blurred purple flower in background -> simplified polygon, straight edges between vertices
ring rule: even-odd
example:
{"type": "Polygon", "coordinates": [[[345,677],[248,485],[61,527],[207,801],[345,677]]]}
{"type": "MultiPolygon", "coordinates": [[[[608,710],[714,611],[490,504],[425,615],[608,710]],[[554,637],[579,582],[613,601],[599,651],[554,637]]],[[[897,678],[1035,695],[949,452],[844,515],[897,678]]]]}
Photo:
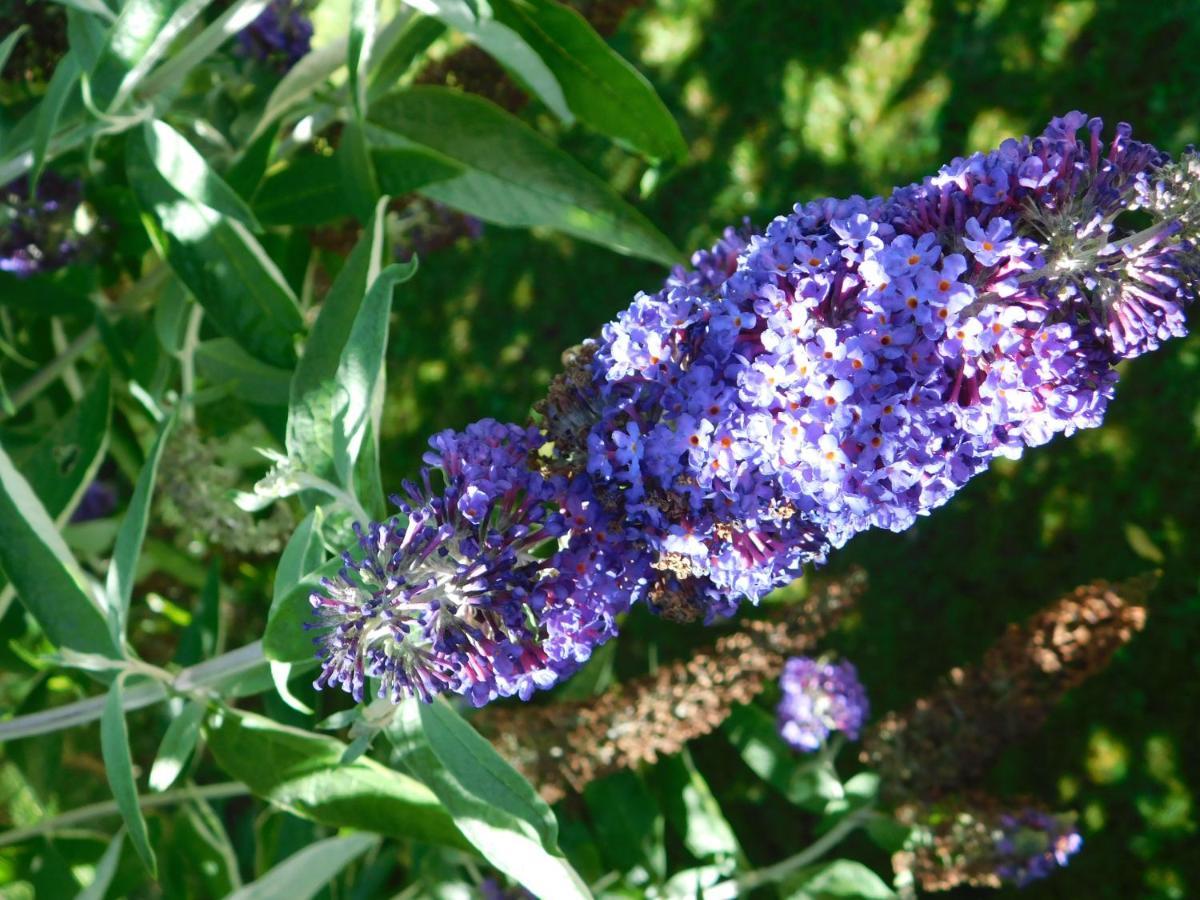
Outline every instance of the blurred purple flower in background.
{"type": "Polygon", "coordinates": [[[808,657],[793,657],[786,662],[780,678],[782,698],[777,708],[779,733],[797,751],[811,752],[821,749],[832,732],[842,732],[851,740],[857,739],[869,713],[869,704],[855,667],[849,662],[827,663],[808,657]]]}
{"type": "Polygon", "coordinates": [[[283,73],[291,68],[310,51],[313,27],[308,15],[307,5],[301,0],[272,0],[257,18],[237,35],[238,51],[245,57],[259,61],[283,73]]]}

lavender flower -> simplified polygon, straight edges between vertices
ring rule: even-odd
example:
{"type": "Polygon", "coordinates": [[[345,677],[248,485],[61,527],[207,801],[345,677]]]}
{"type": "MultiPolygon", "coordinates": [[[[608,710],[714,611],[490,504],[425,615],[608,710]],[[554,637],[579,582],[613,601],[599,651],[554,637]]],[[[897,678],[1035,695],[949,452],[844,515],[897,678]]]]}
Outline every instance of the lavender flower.
{"type": "Polygon", "coordinates": [[[78,181],[70,180],[52,172],[45,172],[40,178],[35,192],[31,195],[28,178],[23,176],[0,190],[0,271],[11,273],[22,278],[55,270],[68,265],[78,257],[86,242],[87,223],[77,222],[82,201],[82,188],[78,181]]]}
{"type": "Polygon", "coordinates": [[[812,752],[821,748],[832,732],[839,731],[856,740],[869,712],[867,697],[853,664],[847,661],[835,664],[827,663],[808,657],[792,657],[786,663],[780,678],[782,697],[777,712],[780,734],[789,745],[802,752],[812,752]]]}
{"type": "Polygon", "coordinates": [[[1053,121],[1040,138],[1005,141],[998,150],[955,160],[923,183],[899,189],[888,199],[816,200],[774,220],[762,234],[728,232],[712,252],[695,256],[693,272],[677,270],[656,295],[640,294],[592,347],[592,381],[550,411],[570,420],[570,435],[550,433],[571,449],[570,465],[583,459],[601,500],[641,532],[660,575],[647,594],[685,595],[711,619],[732,614],[743,596],[756,601],[868,527],[904,530],[947,500],[998,456],[1018,458],[1024,449],[1100,423],[1117,379],[1114,365],[1184,331],[1183,308],[1195,294],[1200,201],[1194,157],[1175,167],[1154,147],[1133,141],[1123,123],[1107,148],[1100,143],[1101,121],[1073,113],[1053,121]],[[1138,208],[1149,214],[1151,225],[1133,234],[1121,229],[1122,214],[1138,208]],[[1087,140],[1074,137],[1086,123],[1087,140]]]}
{"type": "Polygon", "coordinates": [[[310,51],[313,29],[304,0],[273,0],[259,16],[237,35],[238,49],[242,55],[270,66],[283,73],[291,68],[310,51]]]}
{"type": "Polygon", "coordinates": [[[1056,869],[1067,865],[1070,857],[1082,848],[1082,840],[1072,815],[1056,815],[1034,808],[1026,808],[1014,814],[1005,814],[1000,817],[1001,832],[995,847],[997,858],[996,872],[1002,881],[1020,887],[1053,874],[1056,869]]]}
{"type": "Polygon", "coordinates": [[[543,442],[537,430],[483,420],[461,433],[446,431],[434,437],[425,462],[441,471],[445,489],[434,490],[431,469],[422,471],[422,485],[406,484],[406,496],[393,498],[403,516],[359,530],[361,560],[345,554],[342,574],[312,595],[318,652],[324,666],[315,686],[338,685],[361,701],[367,677],[379,679],[378,696],[397,701],[412,694],[426,700],[441,692],[460,693],[478,706],[500,696],[530,697],[535,689],[548,687],[586,661],[594,647],[616,634],[615,617],[627,607],[638,558],[623,547],[616,531],[594,501],[580,491],[587,483],[542,475],[530,467],[529,458],[543,442]]]}

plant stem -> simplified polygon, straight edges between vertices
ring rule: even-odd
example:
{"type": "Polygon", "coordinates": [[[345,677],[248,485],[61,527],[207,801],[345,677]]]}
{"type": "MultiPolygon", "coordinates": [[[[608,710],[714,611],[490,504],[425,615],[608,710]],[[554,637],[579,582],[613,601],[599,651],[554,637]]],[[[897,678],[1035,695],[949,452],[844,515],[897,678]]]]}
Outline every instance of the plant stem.
{"type": "Polygon", "coordinates": [[[72,369],[73,362],[88,349],[99,338],[99,329],[93,324],[82,332],[64,348],[58,356],[19,387],[14,390],[11,396],[13,414],[48,387],[59,377],[72,369]]]}
{"type": "Polygon", "coordinates": [[[762,885],[777,881],[817,861],[844,839],[872,815],[872,807],[864,807],[846,816],[804,850],[774,865],[747,873],[735,879],[718,884],[702,892],[704,900],[733,900],[762,885]]]}
{"type": "MultiPolygon", "coordinates": [[[[15,844],[29,839],[56,832],[96,819],[122,815],[115,801],[105,801],[84,806],[25,828],[10,830],[0,835],[0,847],[15,844]]],[[[189,786],[156,794],[138,796],[139,806],[144,810],[196,799],[221,799],[248,794],[250,788],[239,782],[226,782],[201,786],[189,786]]]]}
{"type": "MultiPolygon", "coordinates": [[[[183,670],[174,677],[172,687],[179,692],[212,689],[217,690],[261,666],[265,669],[267,662],[263,654],[260,640],[183,670]]],[[[89,723],[100,719],[106,699],[103,695],[0,722],[0,743],[53,732],[89,723]]],[[[159,680],[133,685],[124,693],[124,709],[128,711],[147,707],[168,698],[169,692],[159,680]]]]}

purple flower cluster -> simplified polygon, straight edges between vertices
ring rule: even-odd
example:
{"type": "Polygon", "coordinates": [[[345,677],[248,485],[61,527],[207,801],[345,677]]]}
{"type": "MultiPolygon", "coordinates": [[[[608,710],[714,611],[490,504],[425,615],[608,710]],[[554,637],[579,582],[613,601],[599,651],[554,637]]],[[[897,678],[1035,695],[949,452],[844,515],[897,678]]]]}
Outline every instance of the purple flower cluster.
{"type": "Polygon", "coordinates": [[[1020,887],[1053,874],[1056,869],[1067,865],[1070,857],[1079,851],[1083,842],[1072,815],[1056,815],[1034,808],[1027,808],[1016,813],[1002,815],[999,822],[1001,830],[995,846],[997,862],[996,874],[1002,881],[1020,887]]]}
{"type": "Polygon", "coordinates": [[[935,175],[883,198],[815,201],[776,219],[760,234],[730,228],[712,250],[698,253],[654,295],[642,294],[594,340],[573,352],[529,430],[488,421],[434,438],[427,462],[443,472],[444,490],[410,488],[401,517],[363,530],[361,563],[349,558],[341,579],[312,597],[321,626],[322,679],[361,696],[366,677],[377,677],[383,697],[455,691],[478,703],[543,687],[570,673],[616,631],[615,617],[639,600],[678,618],[729,616],[744,597],[756,601],[868,527],[903,530],[942,504],[998,457],[1014,458],[1057,435],[1100,425],[1116,381],[1115,365],[1184,332],[1183,313],[1200,277],[1200,163],[1193,152],[1176,164],[1122,126],[1105,145],[1100,121],[1075,112],[1051,122],[1043,135],[952,161],[935,175]]]}
{"type": "MultiPolygon", "coordinates": [[[[867,527],[902,530],[943,503],[998,456],[1013,458],[1059,434],[1100,425],[1117,377],[1114,365],[1183,332],[1183,309],[1196,290],[1195,227],[1181,210],[1163,217],[1148,200],[1168,158],[1150,146],[1132,141],[1124,124],[1106,147],[1100,141],[1101,121],[1075,113],[1055,119],[1039,139],[1008,140],[996,151],[957,159],[921,184],[899,189],[888,199],[817,200],[774,220],[761,235],[728,234],[712,252],[694,257],[694,272],[676,272],[656,295],[641,294],[603,333],[595,348],[587,467],[600,495],[642,533],[668,592],[688,593],[710,618],[732,614],[743,596],[755,601],[867,527]],[[1119,228],[1122,214],[1140,208],[1150,213],[1150,226],[1131,234],[1119,228]]],[[[1200,209],[1193,178],[1179,207],[1200,209]]]]}
{"type": "Polygon", "coordinates": [[[31,193],[28,178],[24,176],[0,190],[0,271],[11,273],[22,278],[53,271],[69,264],[78,257],[86,242],[86,236],[81,234],[76,223],[77,213],[83,200],[81,184],[52,172],[44,172],[38,182],[35,191],[31,193]]]}
{"type": "Polygon", "coordinates": [[[290,69],[310,51],[313,28],[304,0],[272,0],[258,17],[237,35],[238,49],[242,55],[270,66],[282,73],[290,69]]]}
{"type": "Polygon", "coordinates": [[[604,541],[612,522],[584,492],[586,481],[541,475],[529,462],[543,441],[538,431],[484,419],[460,433],[446,431],[432,438],[421,485],[405,484],[406,497],[393,497],[402,515],[358,530],[360,554],[345,553],[343,571],[311,596],[318,656],[324,665],[315,686],[337,685],[361,701],[367,678],[378,679],[378,696],[397,701],[412,694],[426,700],[441,692],[461,694],[479,706],[499,696],[529,696],[575,670],[596,646],[616,634],[616,617],[627,608],[637,561],[611,555],[604,541]],[[433,470],[440,471],[444,487],[435,491],[433,470]]]}
{"type": "Polygon", "coordinates": [[[782,697],[777,709],[779,731],[784,740],[796,750],[806,752],[820,750],[832,732],[838,731],[855,741],[869,713],[869,706],[864,688],[860,682],[855,668],[851,662],[826,663],[807,657],[793,657],[787,661],[780,678],[782,697]]]}

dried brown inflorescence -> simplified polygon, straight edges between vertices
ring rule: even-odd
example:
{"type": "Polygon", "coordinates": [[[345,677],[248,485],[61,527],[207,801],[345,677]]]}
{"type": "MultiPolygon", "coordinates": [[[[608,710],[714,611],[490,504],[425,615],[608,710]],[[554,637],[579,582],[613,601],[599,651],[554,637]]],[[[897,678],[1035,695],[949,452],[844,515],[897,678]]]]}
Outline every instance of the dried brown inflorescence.
{"type": "Polygon", "coordinates": [[[769,682],[777,678],[788,656],[811,650],[844,616],[865,590],[866,577],[858,571],[845,579],[824,581],[814,585],[804,601],[781,608],[772,619],[743,622],[737,631],[719,638],[710,648],[641,678],[625,682],[604,695],[589,700],[533,707],[488,708],[473,721],[540,790],[542,796],[552,803],[604,775],[679,752],[688,741],[712,732],[726,719],[735,704],[749,702],[769,682]]]}
{"type": "Polygon", "coordinates": [[[1146,612],[1142,603],[1157,579],[1151,574],[1113,585],[1100,581],[1080,587],[1020,624],[1012,624],[977,665],[951,670],[939,686],[905,711],[889,713],[866,734],[860,760],[881,775],[887,793],[899,803],[910,799],[934,800],[978,781],[1006,745],[1034,733],[1066,692],[1107,667],[1115,652],[1143,628],[1146,612]]]}

